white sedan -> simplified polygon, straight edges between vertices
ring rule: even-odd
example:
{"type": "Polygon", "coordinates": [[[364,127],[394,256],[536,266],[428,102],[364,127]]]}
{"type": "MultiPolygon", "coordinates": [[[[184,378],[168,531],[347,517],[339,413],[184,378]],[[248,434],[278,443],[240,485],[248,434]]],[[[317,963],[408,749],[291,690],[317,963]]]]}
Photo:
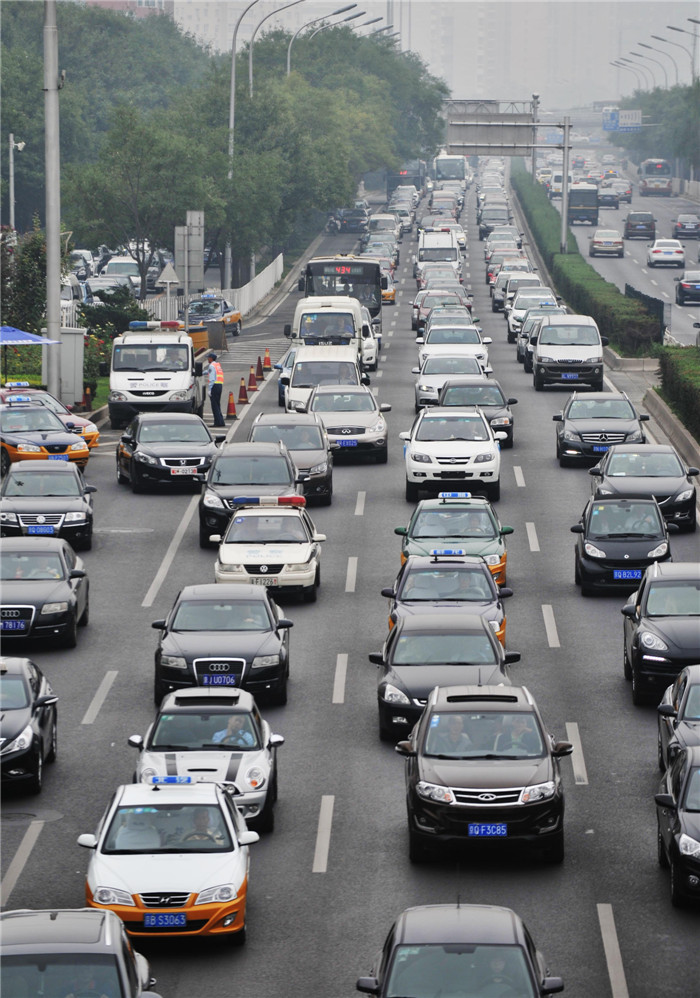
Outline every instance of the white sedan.
{"type": "Polygon", "coordinates": [[[673,239],[658,239],[649,245],[647,252],[647,264],[650,268],[663,265],[674,266],[685,269],[685,249],[683,245],[679,240],[673,239]]]}
{"type": "Polygon", "coordinates": [[[425,336],[419,336],[416,340],[419,350],[419,364],[423,364],[427,357],[432,357],[440,355],[451,355],[472,356],[476,358],[483,371],[489,370],[489,363],[488,346],[493,340],[489,337],[483,337],[480,328],[474,325],[456,325],[454,326],[435,326],[428,330],[425,336]]]}

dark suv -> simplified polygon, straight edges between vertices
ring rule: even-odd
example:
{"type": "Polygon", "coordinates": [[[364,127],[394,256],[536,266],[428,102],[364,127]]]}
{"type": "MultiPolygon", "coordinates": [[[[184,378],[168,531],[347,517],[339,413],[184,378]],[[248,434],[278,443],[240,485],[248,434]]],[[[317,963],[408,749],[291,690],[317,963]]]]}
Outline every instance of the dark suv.
{"type": "Polygon", "coordinates": [[[573,752],[569,742],[556,742],[546,731],[534,700],[526,687],[482,686],[436,686],[409,739],[398,744],[395,750],[405,757],[410,861],[424,861],[431,847],[457,843],[468,848],[488,845],[502,849],[517,843],[541,849],[549,862],[562,862],[564,854],[564,793],[557,759],[573,752]]]}
{"type": "Polygon", "coordinates": [[[630,211],[624,221],[623,238],[641,238],[653,241],[656,237],[656,220],[652,213],[647,211],[630,211]]]}

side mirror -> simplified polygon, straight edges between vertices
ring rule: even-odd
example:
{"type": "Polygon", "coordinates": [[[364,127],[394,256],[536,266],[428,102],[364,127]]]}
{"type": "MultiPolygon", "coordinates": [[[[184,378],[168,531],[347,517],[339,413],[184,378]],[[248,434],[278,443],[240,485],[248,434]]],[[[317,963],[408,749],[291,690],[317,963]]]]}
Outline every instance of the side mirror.
{"type": "Polygon", "coordinates": [[[226,440],[226,435],[224,434],[219,434],[214,437],[214,441],[216,445],[218,445],[222,443],[226,440]]]}
{"type": "Polygon", "coordinates": [[[494,435],[495,440],[499,441],[506,440],[507,438],[507,433],[506,433],[502,431],[497,431],[494,435]]]}
{"type": "Polygon", "coordinates": [[[700,475],[700,469],[693,467],[688,467],[686,473],[688,477],[695,477],[700,475]]]}
{"type": "Polygon", "coordinates": [[[132,439],[133,439],[130,434],[126,433],[121,435],[120,440],[123,444],[128,444],[132,443],[132,439]]]}
{"type": "Polygon", "coordinates": [[[674,718],[677,716],[677,712],[673,705],[669,703],[662,703],[657,706],[657,711],[659,715],[666,717],[674,718]]]}
{"type": "Polygon", "coordinates": [[[291,338],[291,324],[288,323],[284,325],[283,333],[284,331],[284,336],[288,338],[291,338]]]}
{"type": "Polygon", "coordinates": [[[588,471],[589,475],[594,476],[600,476],[601,474],[601,469],[599,465],[597,465],[592,468],[588,469],[588,471]]]}
{"type": "Polygon", "coordinates": [[[571,533],[584,534],[584,528],[583,524],[579,523],[570,528],[571,533]]]}
{"type": "Polygon", "coordinates": [[[282,375],[279,379],[280,383],[285,386],[289,386],[290,382],[290,376],[286,375],[282,375]]]}
{"type": "Polygon", "coordinates": [[[561,412],[552,416],[552,420],[558,422],[562,422],[563,420],[563,415],[561,412]]]}
{"type": "Polygon", "coordinates": [[[513,652],[505,651],[505,664],[513,664],[519,662],[521,659],[521,653],[517,652],[513,652]]]}
{"type": "Polygon", "coordinates": [[[601,336],[601,343],[603,347],[608,346],[609,342],[609,338],[604,336],[601,336]]]}
{"type": "Polygon", "coordinates": [[[381,413],[382,412],[386,412],[391,411],[392,407],[391,404],[385,403],[381,403],[379,407],[381,413]]]}
{"type": "Polygon", "coordinates": [[[278,363],[275,363],[273,366],[274,370],[282,371],[284,366],[278,363]]]}
{"type": "Polygon", "coordinates": [[[77,840],[77,844],[83,847],[92,849],[96,848],[97,843],[97,839],[95,835],[90,833],[84,833],[79,836],[77,840]]]}
{"type": "Polygon", "coordinates": [[[327,539],[327,534],[317,532],[313,534],[312,539],[313,541],[318,543],[323,542],[327,539]]]}
{"type": "Polygon", "coordinates": [[[144,742],[142,735],[131,735],[128,739],[128,744],[132,747],[140,750],[143,748],[144,742]]]}
{"type": "Polygon", "coordinates": [[[380,986],[376,977],[360,977],[356,983],[356,990],[365,993],[378,995],[380,986]]]}
{"type": "Polygon", "coordinates": [[[415,367],[411,369],[411,373],[414,374],[418,374],[420,373],[420,369],[419,367],[415,367]]]}
{"type": "Polygon", "coordinates": [[[630,619],[635,619],[637,615],[636,608],[635,604],[631,603],[623,606],[620,611],[622,615],[630,619]]]}
{"type": "Polygon", "coordinates": [[[655,801],[658,806],[674,811],[678,808],[672,795],[667,793],[659,793],[655,795],[655,801]]]}
{"type": "Polygon", "coordinates": [[[498,587],[498,593],[499,599],[503,599],[511,597],[515,594],[512,589],[508,587],[498,587]]]}
{"type": "Polygon", "coordinates": [[[639,417],[640,422],[650,421],[650,417],[649,414],[640,414],[639,417]]]}
{"type": "Polygon", "coordinates": [[[573,745],[569,742],[563,741],[559,741],[554,744],[552,751],[553,755],[558,758],[564,757],[572,754],[573,750],[573,745]]]}
{"type": "Polygon", "coordinates": [[[271,748],[275,748],[280,746],[284,744],[285,740],[284,736],[277,734],[271,734],[267,745],[271,748]]]}
{"type": "Polygon", "coordinates": [[[394,746],[394,750],[400,755],[407,757],[415,757],[417,753],[413,747],[411,741],[407,740],[402,740],[394,746]]]}
{"type": "Polygon", "coordinates": [[[396,597],[396,590],[392,587],[386,587],[381,589],[381,595],[387,598],[392,599],[396,597]]]}
{"type": "Polygon", "coordinates": [[[87,573],[81,569],[72,569],[69,574],[69,579],[78,579],[85,578],[87,573]]]}
{"type": "Polygon", "coordinates": [[[212,543],[220,544],[222,540],[222,536],[219,534],[211,534],[209,537],[209,541],[212,543]]]}
{"type": "Polygon", "coordinates": [[[166,626],[166,619],[158,619],[160,620],[153,621],[151,625],[152,629],[164,630],[166,626]]]}
{"type": "Polygon", "coordinates": [[[510,526],[502,526],[499,531],[502,536],[510,535],[510,534],[514,533],[514,527],[510,526]]]}
{"type": "Polygon", "coordinates": [[[384,661],[383,656],[381,652],[373,652],[368,655],[368,660],[372,663],[378,665],[382,665],[384,661]]]}
{"type": "Polygon", "coordinates": [[[303,276],[299,278],[297,286],[298,291],[304,292],[305,288],[305,280],[303,276]]]}
{"type": "Polygon", "coordinates": [[[361,384],[366,385],[370,385],[371,381],[370,377],[367,373],[363,373],[361,376],[360,380],[361,384]]]}
{"type": "Polygon", "coordinates": [[[507,400],[507,404],[508,406],[517,404],[518,403],[518,399],[513,397],[509,397],[507,400]]]}
{"type": "Polygon", "coordinates": [[[399,434],[400,439],[407,441],[410,440],[410,431],[401,431],[399,434]]]}
{"type": "Polygon", "coordinates": [[[248,830],[238,835],[238,843],[242,846],[247,846],[259,842],[259,833],[248,830]]]}
{"type": "Polygon", "coordinates": [[[97,492],[98,491],[97,487],[96,487],[92,485],[86,485],[84,488],[84,494],[93,494],[97,492]]]}
{"type": "Polygon", "coordinates": [[[277,629],[288,629],[293,627],[294,625],[292,621],[286,618],[279,618],[277,625],[277,629]]]}
{"type": "Polygon", "coordinates": [[[404,526],[394,527],[394,533],[397,535],[402,536],[406,536],[407,534],[407,527],[404,526]]]}
{"type": "Polygon", "coordinates": [[[203,374],[203,365],[201,361],[195,361],[194,366],[194,373],[195,377],[201,377],[203,374]]]}

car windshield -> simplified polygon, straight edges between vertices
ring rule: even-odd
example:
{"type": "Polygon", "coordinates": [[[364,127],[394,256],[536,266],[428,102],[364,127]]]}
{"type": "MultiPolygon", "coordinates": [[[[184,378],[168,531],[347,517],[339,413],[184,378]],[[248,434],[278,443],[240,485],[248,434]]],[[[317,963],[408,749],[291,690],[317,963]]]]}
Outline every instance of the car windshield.
{"type": "Polygon", "coordinates": [[[9,475],[3,494],[6,498],[11,496],[52,497],[77,497],[81,495],[82,491],[75,475],[62,473],[54,474],[43,472],[36,472],[22,469],[21,472],[9,475]]]}
{"type": "Polygon", "coordinates": [[[309,361],[295,364],[291,380],[291,387],[308,388],[321,384],[359,384],[356,366],[351,362],[334,361],[336,362],[309,361]]]}
{"type": "Polygon", "coordinates": [[[523,757],[540,758],[545,754],[544,743],[537,719],[532,713],[488,711],[481,713],[477,711],[466,711],[462,713],[452,712],[432,715],[425,737],[423,749],[425,755],[461,758],[519,758],[523,757]]]}
{"type": "Polygon", "coordinates": [[[536,993],[523,950],[517,946],[495,945],[488,946],[472,945],[465,943],[399,945],[395,948],[384,993],[389,998],[433,998],[437,995],[469,995],[480,996],[493,995],[516,996],[520,998],[535,998],[536,993]]]}
{"type": "Polygon", "coordinates": [[[450,508],[446,506],[435,509],[427,509],[419,512],[414,521],[411,536],[416,539],[422,539],[442,537],[449,538],[478,537],[493,539],[498,536],[496,526],[488,511],[479,509],[450,508]]]}
{"type": "MultiPolygon", "coordinates": [[[[23,998],[27,996],[96,996],[105,995],[111,998],[126,998],[118,970],[115,954],[48,953],[35,952],[18,955],[4,954],[0,966],[0,993],[7,998],[23,998]]],[[[65,949],[70,950],[70,943],[63,943],[65,949]]],[[[134,994],[129,987],[129,995],[134,994]]]]}
{"type": "Polygon", "coordinates": [[[55,580],[64,578],[64,570],[60,555],[53,553],[32,552],[28,554],[16,552],[2,551],[0,555],[0,577],[3,581],[18,580],[26,581],[33,580],[55,580]]]}
{"type": "Polygon", "coordinates": [[[475,357],[450,357],[445,355],[426,358],[422,372],[424,375],[463,374],[467,374],[482,373],[479,364],[475,357]]]}
{"type": "Polygon", "coordinates": [[[115,345],[112,360],[113,371],[165,372],[187,370],[189,365],[189,347],[185,344],[170,344],[166,345],[125,343],[124,345],[115,345]]]}
{"type": "Polygon", "coordinates": [[[683,468],[677,456],[673,453],[648,453],[644,451],[632,452],[612,453],[607,463],[606,474],[612,477],[648,477],[652,478],[679,477],[683,476],[683,468]]]}
{"type": "Polygon", "coordinates": [[[139,276],[139,267],[137,261],[127,261],[119,262],[112,260],[108,262],[105,271],[106,275],[116,275],[139,276]]]}
{"type": "Polygon", "coordinates": [[[148,746],[149,751],[169,751],[182,750],[186,751],[231,749],[247,751],[259,750],[261,746],[258,730],[250,714],[239,712],[228,714],[201,711],[203,712],[182,712],[161,714],[156,721],[148,746]]]}
{"type": "Polygon", "coordinates": [[[466,327],[462,328],[458,327],[442,326],[437,326],[430,329],[425,340],[425,344],[436,345],[480,345],[482,341],[477,330],[473,327],[466,327]]]}
{"type": "Polygon", "coordinates": [[[669,581],[652,585],[648,592],[645,615],[650,617],[665,616],[700,616],[700,582],[669,581]]]}
{"type": "Polygon", "coordinates": [[[447,386],[439,405],[452,405],[459,406],[466,405],[495,406],[502,407],[506,405],[506,401],[500,389],[496,385],[485,383],[487,384],[447,386]]]}
{"type": "Polygon", "coordinates": [[[490,572],[468,567],[444,566],[437,565],[433,567],[405,572],[397,597],[400,601],[445,601],[474,602],[493,601],[495,597],[488,576],[490,572]]]}
{"type": "Polygon", "coordinates": [[[216,461],[213,471],[211,480],[214,485],[291,485],[291,478],[290,469],[285,458],[272,455],[259,457],[242,455],[230,456],[222,456],[216,461]]]}
{"type": "Polygon", "coordinates": [[[422,419],[415,436],[415,440],[422,441],[446,441],[457,440],[477,442],[489,440],[489,433],[482,417],[478,416],[458,416],[450,417],[422,419]]]}
{"type": "Polygon", "coordinates": [[[0,680],[0,711],[12,710],[26,708],[31,703],[30,699],[28,685],[25,679],[19,675],[5,675],[0,680]]]}
{"type": "Polygon", "coordinates": [[[222,302],[214,300],[209,301],[191,302],[188,311],[190,316],[195,317],[200,317],[219,316],[223,313],[222,302]]]}
{"type": "Polygon", "coordinates": [[[542,325],[539,337],[540,346],[548,345],[569,346],[600,346],[600,339],[596,327],[587,326],[567,325],[562,324],[554,326],[542,325]]]}
{"type": "Polygon", "coordinates": [[[457,247],[424,247],[419,249],[419,261],[444,261],[448,260],[453,261],[458,261],[458,251],[457,247]]]}
{"type": "Polygon", "coordinates": [[[141,425],[138,437],[140,443],[187,443],[208,444],[212,441],[205,424],[194,420],[190,422],[179,422],[145,423],[141,425]]]}
{"type": "Polygon", "coordinates": [[[224,539],[224,544],[237,544],[242,543],[258,545],[263,544],[306,543],[311,540],[300,515],[273,514],[260,515],[234,515],[230,523],[224,539]]]}
{"type": "Polygon", "coordinates": [[[102,853],[109,854],[231,852],[233,847],[229,828],[218,805],[201,806],[193,803],[172,803],[146,806],[124,806],[117,808],[108,827],[102,846],[102,853]]]}
{"type": "Polygon", "coordinates": [[[283,442],[290,451],[300,451],[319,450],[325,448],[320,428],[315,425],[278,425],[262,424],[254,427],[250,439],[255,442],[283,442]]]}
{"type": "Polygon", "coordinates": [[[21,409],[17,407],[4,408],[0,413],[0,429],[7,434],[30,432],[32,433],[39,432],[60,431],[65,434],[69,432],[57,416],[46,407],[42,406],[34,409],[21,409]]]}
{"type": "Polygon", "coordinates": [[[267,631],[272,629],[269,613],[265,605],[260,601],[234,600],[211,600],[182,601],[178,604],[173,619],[169,626],[171,630],[179,632],[194,632],[211,631],[215,632],[238,631],[267,631]]]}
{"type": "Polygon", "coordinates": [[[664,534],[659,514],[653,505],[634,501],[623,504],[593,504],[590,511],[588,536],[600,538],[627,537],[658,537],[664,534]]]}
{"type": "Polygon", "coordinates": [[[615,419],[632,420],[637,417],[632,406],[628,401],[619,399],[583,399],[572,401],[568,411],[567,418],[575,420],[582,419],[615,419]]]}
{"type": "Polygon", "coordinates": [[[376,412],[376,403],[371,393],[345,392],[325,392],[316,395],[313,400],[311,410],[318,412],[376,412]]]}
{"type": "Polygon", "coordinates": [[[696,767],[691,770],[688,777],[684,799],[681,806],[685,811],[700,812],[700,768],[696,767]]]}
{"type": "Polygon", "coordinates": [[[490,664],[494,665],[498,663],[497,654],[486,634],[452,633],[447,632],[423,633],[405,633],[399,636],[394,647],[393,658],[393,665],[452,664],[490,664]]]}

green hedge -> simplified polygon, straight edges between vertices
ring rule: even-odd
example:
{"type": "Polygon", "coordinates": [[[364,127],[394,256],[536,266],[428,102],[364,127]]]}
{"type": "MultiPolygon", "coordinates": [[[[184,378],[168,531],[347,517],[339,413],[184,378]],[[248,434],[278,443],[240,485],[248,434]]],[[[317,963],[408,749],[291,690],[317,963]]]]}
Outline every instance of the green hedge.
{"type": "Polygon", "coordinates": [[[692,347],[666,347],[659,351],[659,356],[662,380],[662,395],[692,435],[700,441],[700,350],[692,347]]]}

